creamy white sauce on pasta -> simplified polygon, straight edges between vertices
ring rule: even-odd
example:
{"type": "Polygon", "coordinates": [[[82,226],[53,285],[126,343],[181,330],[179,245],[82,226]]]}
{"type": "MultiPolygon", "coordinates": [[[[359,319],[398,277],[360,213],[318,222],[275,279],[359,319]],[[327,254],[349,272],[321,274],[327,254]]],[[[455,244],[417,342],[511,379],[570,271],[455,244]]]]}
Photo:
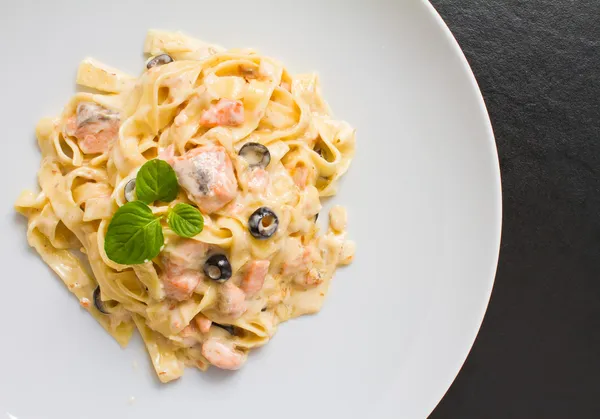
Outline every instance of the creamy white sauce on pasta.
{"type": "Polygon", "coordinates": [[[226,50],[177,33],[149,31],[144,52],[150,56],[168,54],[174,61],[146,69],[137,79],[88,58],[81,63],[76,82],[99,93],[77,93],[57,118],[42,119],[36,128],[42,159],[39,175],[40,192],[23,192],[15,208],[28,218],[27,239],[80,302],[121,345],[126,345],[136,327],[140,331],[160,381],[165,382],[181,377],[185,365],[205,369],[210,365],[228,369],[239,369],[251,348],[263,345],[273,336],[279,323],[298,316],[319,311],[336,268],[353,261],[355,244],[346,238],[347,214],[341,206],[331,208],[327,232],[320,232],[315,220],[321,209],[320,198],[336,194],[338,180],[347,170],[354,153],[354,129],[345,122],[335,120],[321,95],[316,74],[291,75],[279,62],[250,50],[226,50]],[[161,158],[173,166],[182,189],[175,202],[151,205],[154,214],[165,214],[169,207],[181,201],[198,207],[204,215],[204,230],[194,238],[184,239],[165,228],[165,244],[158,257],[139,265],[119,265],[108,258],[104,250],[104,235],[115,211],[126,203],[125,187],[144,163],[153,158],[161,158]],[[249,218],[258,207],[267,207],[275,213],[279,223],[273,236],[259,240],[249,233],[249,218]],[[222,284],[204,275],[203,267],[208,256],[223,253],[231,263],[232,277],[222,284]],[[249,141],[267,146],[271,160],[266,167],[255,167],[238,152],[249,141]],[[93,300],[97,286],[104,312],[99,311],[93,300]]]}

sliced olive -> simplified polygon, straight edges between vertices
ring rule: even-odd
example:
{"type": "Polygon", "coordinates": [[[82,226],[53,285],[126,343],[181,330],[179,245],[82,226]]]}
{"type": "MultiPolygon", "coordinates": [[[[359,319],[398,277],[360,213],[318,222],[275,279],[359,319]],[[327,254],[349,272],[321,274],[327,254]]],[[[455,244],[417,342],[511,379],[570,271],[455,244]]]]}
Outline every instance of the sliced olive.
{"type": "Polygon", "coordinates": [[[101,299],[100,288],[101,287],[97,286],[94,291],[93,294],[93,300],[94,304],[98,311],[99,311],[104,314],[110,314],[106,309],[105,305],[101,299]]]}
{"type": "Polygon", "coordinates": [[[268,148],[261,144],[253,142],[246,143],[240,150],[238,154],[242,157],[248,162],[250,167],[255,167],[266,168],[270,162],[271,158],[268,148]]]}
{"type": "Polygon", "coordinates": [[[223,329],[227,331],[229,334],[234,335],[234,327],[231,325],[223,325],[218,323],[214,323],[212,324],[223,329]]]}
{"type": "Polygon", "coordinates": [[[203,269],[204,272],[207,277],[218,282],[224,282],[228,280],[232,275],[232,269],[230,263],[225,255],[221,254],[215,254],[208,258],[205,263],[203,269]]]}
{"type": "Polygon", "coordinates": [[[130,179],[126,184],[124,188],[124,195],[125,199],[127,202],[131,202],[135,200],[136,199],[135,194],[136,179],[130,179]]]}
{"type": "Polygon", "coordinates": [[[318,222],[317,221],[319,217],[319,213],[317,213],[314,217],[314,222],[318,222]]]}
{"type": "Polygon", "coordinates": [[[260,310],[262,311],[260,312],[266,312],[267,311],[267,307],[266,306],[260,310]]]}
{"type": "Polygon", "coordinates": [[[167,54],[163,54],[156,56],[149,60],[146,65],[148,69],[173,62],[173,58],[167,54]]]}
{"type": "Polygon", "coordinates": [[[275,213],[270,209],[266,207],[261,207],[254,212],[249,218],[248,223],[249,230],[253,237],[260,239],[266,239],[272,236],[277,230],[279,222],[275,213]]]}

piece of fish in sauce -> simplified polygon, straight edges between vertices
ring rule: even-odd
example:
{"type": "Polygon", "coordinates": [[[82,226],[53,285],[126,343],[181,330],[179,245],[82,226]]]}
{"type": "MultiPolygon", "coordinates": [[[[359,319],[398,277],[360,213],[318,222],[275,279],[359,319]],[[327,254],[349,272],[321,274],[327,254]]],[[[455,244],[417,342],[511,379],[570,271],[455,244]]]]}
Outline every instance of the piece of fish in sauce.
{"type": "Polygon", "coordinates": [[[206,317],[202,314],[197,314],[194,319],[196,326],[201,333],[205,334],[209,332],[212,324],[212,321],[206,317]]]}
{"type": "Polygon", "coordinates": [[[211,105],[208,109],[204,111],[200,119],[200,124],[207,127],[226,126],[237,126],[242,125],[245,119],[243,103],[238,100],[222,99],[211,105]]]}
{"type": "Polygon", "coordinates": [[[118,137],[120,122],[119,114],[92,102],[80,102],[77,107],[76,115],[71,116],[66,122],[65,134],[75,137],[81,150],[87,154],[98,154],[107,152],[118,137]]]}
{"type": "Polygon", "coordinates": [[[202,280],[203,276],[200,270],[211,247],[208,244],[191,239],[183,239],[166,245],[162,255],[164,270],[161,277],[165,292],[168,297],[179,301],[183,301],[189,299],[202,280]]]}
{"type": "Polygon", "coordinates": [[[202,279],[202,276],[199,272],[190,270],[184,270],[186,271],[173,273],[174,272],[167,272],[160,277],[163,284],[165,293],[168,297],[180,301],[184,301],[189,299],[202,279]]]}
{"type": "Polygon", "coordinates": [[[232,343],[216,338],[211,338],[202,343],[202,355],[213,365],[219,368],[229,370],[237,370],[243,365],[246,360],[246,355],[243,353],[235,349],[232,343]]]}
{"type": "Polygon", "coordinates": [[[194,149],[179,157],[173,158],[173,167],[177,175],[179,183],[187,192],[190,199],[195,202],[203,213],[209,214],[219,210],[236,197],[238,192],[238,183],[233,168],[233,164],[224,147],[213,145],[208,145],[194,149]]]}
{"type": "Polygon", "coordinates": [[[220,300],[218,306],[219,312],[224,315],[234,318],[238,318],[247,311],[246,300],[246,294],[241,289],[231,282],[227,282],[220,288],[220,300]]]}
{"type": "Polygon", "coordinates": [[[164,265],[167,272],[181,272],[188,269],[201,271],[205,260],[209,251],[214,247],[206,243],[192,239],[181,239],[167,244],[162,252],[164,265]]]}
{"type": "Polygon", "coordinates": [[[256,260],[250,262],[245,274],[241,282],[240,287],[246,294],[248,296],[252,296],[262,289],[270,264],[270,260],[256,260]]]}

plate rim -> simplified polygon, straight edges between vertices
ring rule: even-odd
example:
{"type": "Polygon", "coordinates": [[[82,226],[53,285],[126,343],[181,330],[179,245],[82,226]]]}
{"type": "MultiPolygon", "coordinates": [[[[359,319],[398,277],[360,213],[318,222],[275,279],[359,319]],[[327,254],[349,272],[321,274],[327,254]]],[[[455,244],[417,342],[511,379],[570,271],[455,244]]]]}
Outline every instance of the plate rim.
{"type": "Polygon", "coordinates": [[[478,324],[473,337],[469,339],[467,347],[460,359],[457,368],[450,374],[451,379],[445,386],[445,391],[434,399],[438,400],[431,406],[427,408],[427,418],[434,411],[446,395],[458,376],[472,350],[483,323],[488,308],[495,283],[499,263],[500,249],[502,235],[503,215],[502,184],[498,148],[490,116],[480,86],[467,58],[458,41],[436,8],[431,4],[430,0],[419,0],[426,7],[447,40],[452,51],[458,58],[474,92],[477,104],[484,117],[483,123],[486,127],[487,133],[486,138],[481,140],[486,142],[492,157],[494,177],[494,193],[497,204],[496,210],[497,218],[490,231],[492,235],[494,248],[495,262],[492,267],[487,291],[482,300],[477,317],[478,324]]]}

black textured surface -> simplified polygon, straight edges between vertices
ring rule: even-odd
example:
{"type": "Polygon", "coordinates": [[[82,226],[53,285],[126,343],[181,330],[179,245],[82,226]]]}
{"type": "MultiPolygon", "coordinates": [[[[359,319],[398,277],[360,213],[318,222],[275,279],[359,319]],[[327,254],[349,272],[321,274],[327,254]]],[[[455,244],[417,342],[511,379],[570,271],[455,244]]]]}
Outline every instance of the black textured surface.
{"type": "Polygon", "coordinates": [[[449,418],[600,418],[600,0],[432,0],[462,47],[475,73],[486,101],[497,140],[503,181],[504,226],[499,267],[491,302],[476,343],[457,379],[430,418],[436,419],[449,418]]]}

